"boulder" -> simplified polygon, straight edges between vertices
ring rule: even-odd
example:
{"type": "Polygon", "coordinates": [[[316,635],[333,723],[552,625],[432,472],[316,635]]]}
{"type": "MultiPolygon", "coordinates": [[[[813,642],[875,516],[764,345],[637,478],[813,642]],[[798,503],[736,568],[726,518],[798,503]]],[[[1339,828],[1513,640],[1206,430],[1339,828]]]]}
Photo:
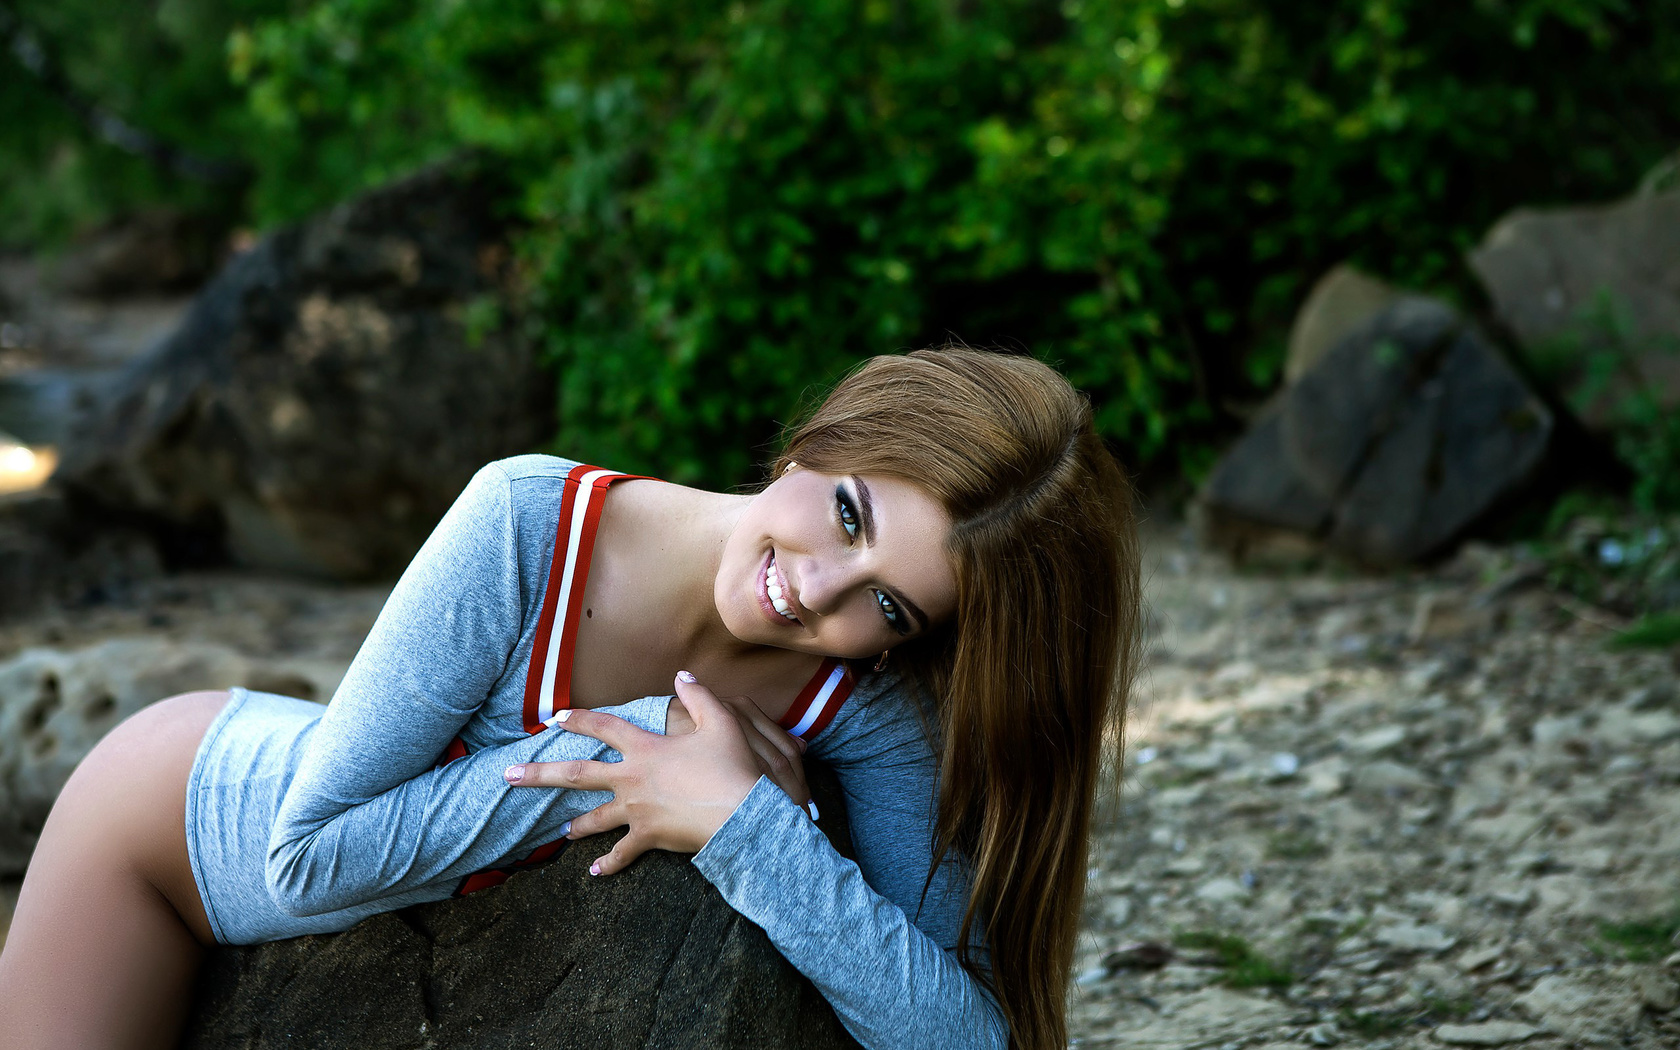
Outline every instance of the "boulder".
{"type": "Polygon", "coordinates": [[[148,537],[135,530],[96,520],[97,516],[80,513],[59,489],[47,488],[0,494],[0,622],[22,618],[48,602],[63,602],[75,605],[91,603],[122,591],[136,581],[157,576],[161,570],[160,555],[148,537]]]}
{"type": "Polygon", "coordinates": [[[1436,552],[1500,500],[1526,484],[1547,453],[1553,429],[1553,414],[1524,384],[1483,335],[1443,302],[1411,295],[1398,300],[1346,336],[1272,403],[1213,471],[1200,497],[1210,540],[1238,533],[1244,521],[1321,535],[1331,548],[1367,563],[1389,565],[1415,561],[1436,552]]]}
{"type": "Polygon", "coordinates": [[[0,663],[0,876],[22,875],[52,804],[76,765],[106,733],[128,716],[162,698],[184,692],[241,685],[325,699],[336,686],[336,678],[316,668],[297,670],[282,662],[253,662],[222,646],[143,639],[114,639],[82,650],[28,649],[0,663]]]}
{"type": "Polygon", "coordinates": [[[93,505],[139,520],[177,546],[209,546],[243,565],[336,578],[391,575],[402,568],[477,467],[500,456],[527,451],[552,432],[553,383],[539,367],[537,346],[503,306],[513,277],[505,223],[495,212],[496,191],[486,178],[454,169],[435,169],[370,193],[293,229],[273,233],[233,260],[200,294],[176,331],[123,372],[67,442],[54,480],[93,505]]]}
{"type": "Polygon", "coordinates": [[[1294,383],[1342,339],[1403,295],[1398,289],[1365,274],[1351,265],[1342,264],[1329,271],[1315,284],[1294,320],[1289,334],[1285,367],[1285,383],[1294,383]]]}
{"type": "MultiPolygon", "coordinates": [[[[341,934],[307,937],[257,946],[215,948],[203,967],[182,1050],[259,1050],[300,1046],[318,1050],[419,1050],[423,1048],[598,1050],[602,1047],[837,1050],[856,1047],[820,993],[780,956],[763,931],[732,910],[683,855],[651,851],[618,876],[590,877],[587,864],[609,849],[617,834],[573,842],[555,861],[479,893],[374,917],[341,934]]],[[[833,778],[811,765],[807,770],[831,839],[845,853],[843,799],[833,778]]]]}
{"type": "Polygon", "coordinates": [[[1631,355],[1635,367],[1664,408],[1680,406],[1680,195],[1679,189],[1601,206],[1517,210],[1498,221],[1467,259],[1488,293],[1500,321],[1516,336],[1538,371],[1555,377],[1590,429],[1603,430],[1615,421],[1617,403],[1634,389],[1625,375],[1601,392],[1590,388],[1590,355],[1606,351],[1631,355]]]}

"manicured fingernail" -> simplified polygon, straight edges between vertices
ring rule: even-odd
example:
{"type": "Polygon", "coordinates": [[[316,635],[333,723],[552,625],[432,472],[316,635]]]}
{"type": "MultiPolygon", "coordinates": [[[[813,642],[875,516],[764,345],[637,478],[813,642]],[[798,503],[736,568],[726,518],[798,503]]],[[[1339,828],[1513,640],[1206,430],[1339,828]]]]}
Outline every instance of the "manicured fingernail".
{"type": "Polygon", "coordinates": [[[817,805],[813,799],[807,803],[806,808],[811,818],[815,823],[819,818],[819,813],[817,805]]]}
{"type": "Polygon", "coordinates": [[[572,821],[567,821],[560,827],[559,831],[560,837],[569,837],[572,826],[572,821]]]}
{"type": "Polygon", "coordinates": [[[691,684],[697,682],[697,678],[690,672],[686,670],[682,670],[677,673],[677,679],[683,682],[691,684]]]}
{"type": "Polygon", "coordinates": [[[598,876],[601,872],[601,867],[598,861],[591,864],[589,872],[592,876],[598,876]]]}
{"type": "Polygon", "coordinates": [[[510,783],[518,783],[523,779],[525,768],[523,765],[513,765],[506,768],[504,772],[504,778],[510,783]]]}

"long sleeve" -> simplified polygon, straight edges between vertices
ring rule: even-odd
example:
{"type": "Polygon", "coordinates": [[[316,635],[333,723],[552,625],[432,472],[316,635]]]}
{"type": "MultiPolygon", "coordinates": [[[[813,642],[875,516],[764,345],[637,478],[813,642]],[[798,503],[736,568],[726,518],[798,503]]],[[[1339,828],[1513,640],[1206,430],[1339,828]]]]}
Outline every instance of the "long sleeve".
{"type": "Polygon", "coordinates": [[[735,909],[765,930],[782,954],[821,990],[849,1032],[866,1048],[1005,1048],[1008,1029],[994,1000],[956,961],[955,950],[968,884],[964,866],[948,859],[928,882],[937,769],[907,694],[891,694],[851,700],[859,707],[812,744],[811,755],[831,761],[845,790],[857,863],[842,857],[773,783],[763,778],[693,861],[735,909]]]}
{"type": "MultiPolygon", "coordinates": [[[[428,539],[399,581],[317,727],[277,813],[268,844],[264,878],[277,907],[291,915],[317,915],[475,872],[557,837],[561,823],[608,800],[607,793],[513,791],[501,777],[506,765],[521,762],[619,758],[618,753],[593,740],[554,730],[487,747],[440,768],[437,760],[506,674],[526,616],[522,593],[509,476],[494,463],[479,472],[428,539]]],[[[669,697],[648,697],[608,710],[650,731],[663,732],[669,697]]]]}

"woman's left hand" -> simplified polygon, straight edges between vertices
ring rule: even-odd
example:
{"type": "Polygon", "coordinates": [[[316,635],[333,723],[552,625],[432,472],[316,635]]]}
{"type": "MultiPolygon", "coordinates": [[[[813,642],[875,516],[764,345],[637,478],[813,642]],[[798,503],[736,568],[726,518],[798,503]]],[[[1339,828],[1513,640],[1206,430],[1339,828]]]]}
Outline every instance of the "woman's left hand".
{"type": "Polygon", "coordinates": [[[753,788],[760,774],[759,762],[736,715],[691,676],[678,675],[675,693],[695,725],[694,732],[671,736],[649,733],[617,717],[578,708],[565,713],[563,729],[597,739],[621,752],[622,762],[577,761],[526,764],[508,768],[507,778],[514,786],[611,791],[613,800],[572,820],[567,839],[578,839],[628,824],[629,832],[590,868],[593,875],[619,872],[644,851],[656,848],[691,854],[700,850],[753,788]]]}

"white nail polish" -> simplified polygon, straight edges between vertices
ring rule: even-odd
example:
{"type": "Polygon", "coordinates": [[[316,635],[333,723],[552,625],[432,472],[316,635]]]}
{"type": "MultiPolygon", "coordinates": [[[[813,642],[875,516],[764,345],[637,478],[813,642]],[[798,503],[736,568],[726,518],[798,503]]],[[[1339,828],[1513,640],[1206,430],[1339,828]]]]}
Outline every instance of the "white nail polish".
{"type": "Polygon", "coordinates": [[[806,804],[806,808],[813,822],[819,820],[819,814],[818,807],[813,799],[806,804]]]}

